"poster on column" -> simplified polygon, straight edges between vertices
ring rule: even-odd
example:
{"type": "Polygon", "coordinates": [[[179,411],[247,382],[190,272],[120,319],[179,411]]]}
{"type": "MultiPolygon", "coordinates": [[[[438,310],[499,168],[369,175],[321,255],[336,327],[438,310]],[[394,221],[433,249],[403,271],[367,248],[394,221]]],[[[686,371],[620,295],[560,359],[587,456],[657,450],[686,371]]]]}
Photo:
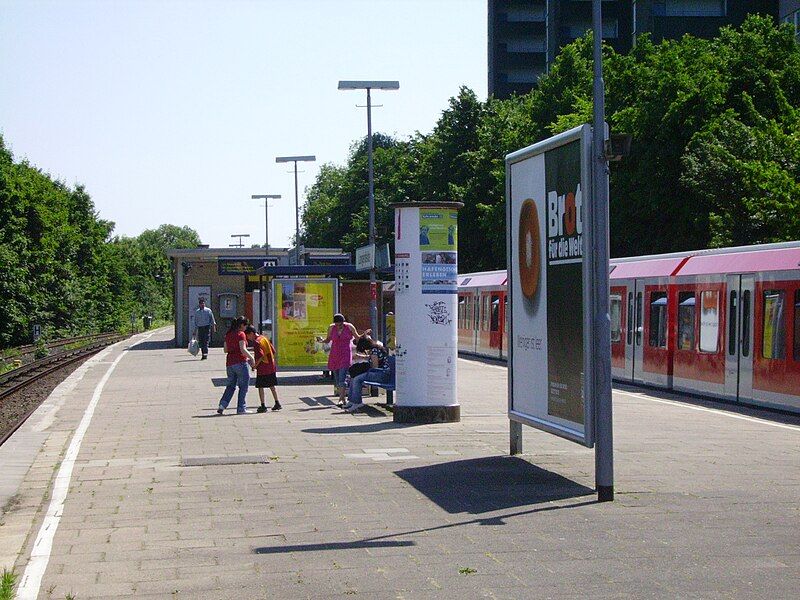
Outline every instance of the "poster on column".
{"type": "Polygon", "coordinates": [[[509,417],[591,447],[593,443],[593,423],[589,381],[593,360],[589,349],[590,317],[590,259],[588,255],[589,169],[590,127],[582,126],[507,156],[507,206],[510,310],[509,379],[509,417]]]}
{"type": "Polygon", "coordinates": [[[439,209],[430,208],[420,209],[419,220],[419,244],[421,256],[421,281],[423,294],[457,294],[457,211],[450,209],[439,209]]]}
{"type": "Polygon", "coordinates": [[[279,368],[326,370],[328,356],[322,344],[316,341],[316,337],[326,337],[328,329],[338,308],[337,281],[332,279],[275,279],[273,283],[273,293],[274,337],[279,368]]]}

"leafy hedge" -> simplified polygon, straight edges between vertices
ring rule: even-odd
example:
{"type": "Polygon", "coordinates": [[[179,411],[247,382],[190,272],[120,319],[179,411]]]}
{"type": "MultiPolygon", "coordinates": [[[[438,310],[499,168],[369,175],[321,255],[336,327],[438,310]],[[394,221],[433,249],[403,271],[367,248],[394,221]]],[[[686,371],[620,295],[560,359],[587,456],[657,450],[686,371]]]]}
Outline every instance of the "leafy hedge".
{"type": "Polygon", "coordinates": [[[158,230],[146,231],[136,238],[112,237],[114,223],[99,218],[92,201],[83,186],[68,187],[24,161],[16,162],[0,135],[0,295],[4,315],[0,322],[0,348],[30,343],[33,324],[40,324],[45,337],[61,337],[97,331],[120,329],[129,326],[131,315],[151,314],[157,318],[170,318],[172,313],[171,291],[172,274],[164,250],[170,247],[195,247],[200,241],[197,233],[186,227],[163,225],[158,230]]]}

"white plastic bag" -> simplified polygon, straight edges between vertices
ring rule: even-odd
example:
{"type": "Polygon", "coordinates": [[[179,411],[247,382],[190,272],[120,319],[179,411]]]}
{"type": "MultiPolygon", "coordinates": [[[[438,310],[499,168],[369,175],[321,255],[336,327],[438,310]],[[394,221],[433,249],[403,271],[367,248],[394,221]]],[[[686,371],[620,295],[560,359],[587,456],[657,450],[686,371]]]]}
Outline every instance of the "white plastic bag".
{"type": "Polygon", "coordinates": [[[199,344],[197,340],[193,337],[190,342],[188,346],[188,352],[194,356],[198,355],[199,349],[199,344]]]}

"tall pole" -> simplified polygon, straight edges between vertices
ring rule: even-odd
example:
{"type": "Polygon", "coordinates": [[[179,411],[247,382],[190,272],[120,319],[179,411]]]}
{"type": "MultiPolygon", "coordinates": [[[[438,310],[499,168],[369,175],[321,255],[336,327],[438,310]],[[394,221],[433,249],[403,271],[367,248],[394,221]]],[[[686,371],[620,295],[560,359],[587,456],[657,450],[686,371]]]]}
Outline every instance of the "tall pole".
{"type": "MultiPolygon", "coordinates": [[[[263,194],[261,195],[252,195],[250,199],[263,199],[265,202],[265,258],[269,256],[268,221],[268,203],[270,199],[280,199],[282,195],[270,194],[263,194]]],[[[263,333],[264,309],[267,304],[267,292],[266,287],[263,282],[263,276],[259,275],[259,332],[263,333]]]]}
{"type": "Polygon", "coordinates": [[[609,297],[609,187],[608,166],[605,154],[605,125],[604,84],[602,70],[602,17],[601,0],[592,0],[593,16],[594,57],[592,163],[593,201],[591,209],[593,224],[593,243],[594,315],[593,348],[596,359],[593,381],[594,387],[596,448],[595,452],[596,486],[599,502],[612,501],[614,497],[613,470],[613,437],[612,414],[609,297]]]}
{"type": "MultiPolygon", "coordinates": [[[[371,89],[366,87],[367,95],[368,157],[369,221],[369,244],[374,247],[375,243],[375,213],[374,190],[373,157],[373,147],[371,117],[371,89]]],[[[377,339],[378,333],[377,295],[376,274],[374,260],[370,270],[370,313],[372,333],[373,338],[377,339]]]]}
{"type": "Polygon", "coordinates": [[[296,256],[297,264],[303,264],[303,259],[300,252],[299,221],[299,201],[297,160],[294,161],[294,182],[295,186],[296,224],[296,256]]]}

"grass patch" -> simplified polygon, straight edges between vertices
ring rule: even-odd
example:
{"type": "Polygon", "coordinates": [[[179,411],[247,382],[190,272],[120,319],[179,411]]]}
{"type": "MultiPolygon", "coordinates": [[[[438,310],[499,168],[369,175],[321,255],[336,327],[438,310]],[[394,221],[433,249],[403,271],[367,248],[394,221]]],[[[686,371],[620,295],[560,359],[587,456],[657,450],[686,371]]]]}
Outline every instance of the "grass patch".
{"type": "Polygon", "coordinates": [[[13,600],[16,594],[14,590],[16,583],[17,575],[14,571],[10,571],[4,568],[0,582],[0,600],[13,600]]]}

